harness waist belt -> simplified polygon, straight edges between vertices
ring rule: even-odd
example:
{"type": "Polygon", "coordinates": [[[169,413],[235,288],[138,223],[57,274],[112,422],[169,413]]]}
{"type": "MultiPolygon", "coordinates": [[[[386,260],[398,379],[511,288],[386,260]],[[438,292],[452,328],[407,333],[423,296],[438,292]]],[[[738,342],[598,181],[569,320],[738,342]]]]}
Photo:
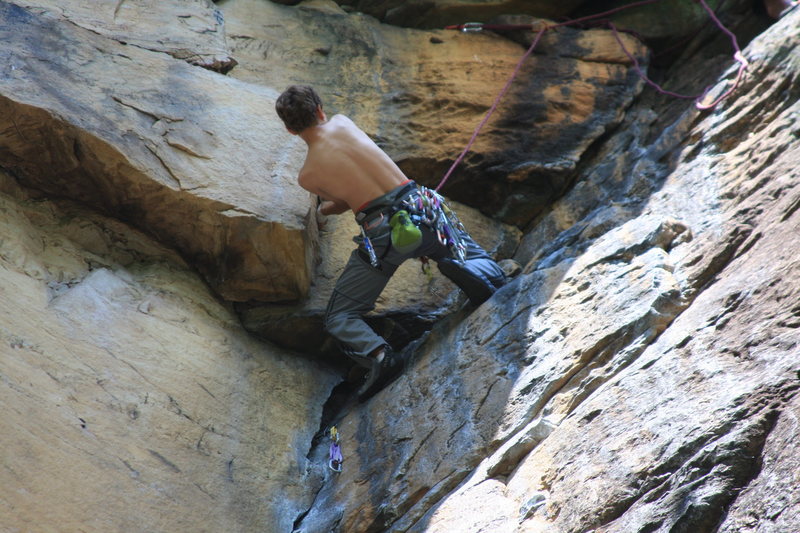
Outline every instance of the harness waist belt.
{"type": "Polygon", "coordinates": [[[378,197],[369,202],[355,214],[356,223],[363,224],[392,208],[396,203],[417,190],[417,184],[412,180],[411,180],[378,197]]]}

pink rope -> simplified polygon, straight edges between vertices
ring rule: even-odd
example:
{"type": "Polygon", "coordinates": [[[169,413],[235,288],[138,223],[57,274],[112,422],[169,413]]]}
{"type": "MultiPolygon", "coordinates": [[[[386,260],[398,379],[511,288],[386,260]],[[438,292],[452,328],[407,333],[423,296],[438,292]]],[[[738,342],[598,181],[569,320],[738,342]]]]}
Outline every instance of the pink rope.
{"type": "Polygon", "coordinates": [[[518,62],[513,72],[500,92],[495,99],[492,105],[482,120],[475,129],[469,141],[464,149],[449,169],[435,190],[439,191],[472,146],[482,128],[493,114],[503,97],[510,87],[525,61],[533,51],[537,45],[541,37],[548,28],[547,26],[543,26],[538,32],[531,45],[518,62]]]}
{"type": "Polygon", "coordinates": [[[677,98],[686,99],[695,99],[699,97],[695,95],[688,96],[663,89],[661,86],[651,80],[642,70],[638,60],[628,51],[619,35],[619,31],[612,22],[608,22],[608,25],[611,30],[621,49],[632,63],[634,69],[641,78],[649,85],[655,89],[659,93],[677,98]]]}
{"type": "Polygon", "coordinates": [[[736,79],[733,84],[729,89],[710,104],[702,104],[701,101],[709,91],[711,87],[706,88],[704,92],[698,95],[685,95],[666,90],[651,80],[642,70],[638,61],[627,49],[619,36],[619,32],[615,25],[609,21],[608,25],[612,31],[619,45],[622,50],[632,63],[633,67],[642,79],[659,93],[677,98],[696,100],[695,105],[699,110],[708,110],[714,108],[723,100],[732,94],[738,87],[745,71],[749,64],[743,55],[739,46],[736,36],[729,30],[724,25],[710,8],[704,0],[697,0],[708,13],[719,29],[730,37],[735,52],[733,58],[740,63],[736,79]]]}
{"type": "MultiPolygon", "coordinates": [[[[710,104],[703,104],[699,101],[705,96],[710,88],[706,89],[702,94],[693,96],[683,95],[664,89],[647,77],[636,58],[627,49],[619,36],[619,32],[612,22],[607,22],[621,48],[631,62],[638,75],[658,92],[662,94],[678,98],[696,100],[695,105],[699,110],[708,110],[714,108],[722,101],[731,95],[738,87],[748,66],[748,62],[742,53],[735,35],[722,23],[714,12],[707,4],[705,0],[694,0],[701,4],[721,31],[730,37],[735,52],[733,57],[740,65],[735,81],[729,89],[710,104]]],[[[607,16],[623,10],[654,3],[662,0],[643,0],[597,14],[582,17],[551,25],[544,25],[537,33],[531,45],[518,62],[514,70],[484,117],[475,129],[469,141],[466,146],[448,170],[435,190],[440,191],[455,169],[461,162],[474,143],[479,133],[496,109],[521,69],[522,65],[538,44],[545,31],[568,25],[572,25],[607,16]]],[[[533,29],[533,25],[517,25],[516,28],[533,29]]],[[[447,29],[463,29],[465,25],[459,26],[448,26],[447,29]]],[[[513,26],[503,26],[503,29],[509,29],[513,26]]],[[[486,28],[493,28],[490,24],[486,28]]]]}
{"type": "MultiPolygon", "coordinates": [[[[729,90],[728,90],[710,104],[703,104],[698,100],[694,105],[701,110],[708,110],[713,108],[733,93],[738,87],[743,77],[744,72],[748,66],[748,62],[742,53],[736,37],[719,19],[713,10],[710,9],[705,0],[698,0],[721,31],[729,36],[735,52],[733,57],[740,64],[736,78],[729,90]]],[[[704,93],[700,98],[706,95],[704,93]]]]}

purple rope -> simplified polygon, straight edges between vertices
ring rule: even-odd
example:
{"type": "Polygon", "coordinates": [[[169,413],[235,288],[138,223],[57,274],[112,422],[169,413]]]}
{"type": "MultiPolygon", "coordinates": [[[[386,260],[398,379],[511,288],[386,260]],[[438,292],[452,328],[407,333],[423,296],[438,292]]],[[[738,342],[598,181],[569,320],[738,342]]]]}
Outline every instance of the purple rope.
{"type": "Polygon", "coordinates": [[[466,146],[447,172],[435,190],[438,192],[449,178],[452,173],[465,156],[471,147],[480,131],[495,111],[501,100],[510,87],[515,78],[519,72],[524,62],[534,50],[543,34],[549,28],[545,25],[537,34],[531,45],[522,57],[518,62],[513,72],[500,92],[494,101],[492,105],[482,120],[475,129],[469,141],[466,146]]]}
{"type": "Polygon", "coordinates": [[[701,97],[706,94],[708,88],[700,95],[685,95],[677,93],[664,89],[648,77],[641,68],[638,60],[626,48],[619,35],[619,31],[612,22],[608,22],[608,26],[612,31],[614,36],[622,50],[632,63],[634,69],[641,78],[658,92],[662,94],[682,99],[696,99],[701,97]]]}
{"type": "MultiPolygon", "coordinates": [[[[696,99],[695,105],[698,109],[705,110],[711,109],[729,96],[738,88],[744,73],[748,66],[748,62],[742,53],[735,35],[722,23],[714,12],[704,0],[694,0],[701,4],[721,31],[730,37],[735,52],[733,57],[740,64],[736,79],[731,88],[710,104],[701,104],[700,100],[706,95],[710,87],[701,94],[692,96],[680,94],[666,90],[648,78],[642,69],[637,59],[627,50],[619,36],[619,32],[612,22],[607,22],[621,48],[632,63],[635,70],[643,80],[661,94],[683,99],[696,99]]],[[[538,44],[545,31],[563,26],[571,25],[607,16],[623,10],[650,4],[657,2],[662,0],[642,0],[601,13],[587,16],[551,25],[544,25],[538,32],[530,47],[518,62],[513,72],[498,95],[487,113],[475,129],[469,141],[466,146],[451,166],[435,189],[437,192],[441,189],[472,146],[479,133],[494,112],[521,69],[523,63],[530,55],[538,44]]],[[[463,26],[448,26],[449,29],[463,28],[463,26]]],[[[533,25],[519,25],[519,27],[528,27],[533,30],[533,25]]]]}
{"type": "MultiPolygon", "coordinates": [[[[744,72],[748,66],[748,62],[742,53],[735,35],[727,28],[724,25],[710,8],[704,0],[697,0],[709,14],[720,30],[727,34],[730,38],[735,52],[733,58],[740,63],[736,78],[731,88],[710,104],[701,104],[698,100],[695,105],[698,109],[703,110],[711,109],[732,94],[738,87],[741,82],[744,72]]],[[[705,95],[705,92],[701,97],[705,95]]]]}

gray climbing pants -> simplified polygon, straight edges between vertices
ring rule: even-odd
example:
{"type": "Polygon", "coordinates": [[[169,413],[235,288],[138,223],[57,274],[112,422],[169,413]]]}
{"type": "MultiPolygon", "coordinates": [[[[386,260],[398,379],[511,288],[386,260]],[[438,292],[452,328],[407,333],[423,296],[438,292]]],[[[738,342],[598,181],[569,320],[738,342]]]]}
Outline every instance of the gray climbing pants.
{"type": "Polygon", "coordinates": [[[504,271],[466,232],[460,231],[459,236],[465,248],[466,259],[463,263],[452,256],[450,248],[441,242],[433,228],[421,223],[422,243],[411,253],[399,253],[391,244],[391,228],[388,222],[392,212],[410,195],[417,191],[417,184],[410,182],[372,201],[360,211],[356,218],[364,229],[378,261],[378,267],[372,265],[363,239],[358,239],[359,245],[352,253],[346,266],[336,284],[328,304],[324,320],[325,330],[338,340],[344,352],[357,361],[367,356],[373,351],[387,344],[385,340],[374,332],[363,319],[363,315],[373,310],[375,302],[400,264],[408,259],[424,256],[436,261],[440,272],[464,290],[472,303],[478,305],[490,297],[505,281],[504,271]]]}

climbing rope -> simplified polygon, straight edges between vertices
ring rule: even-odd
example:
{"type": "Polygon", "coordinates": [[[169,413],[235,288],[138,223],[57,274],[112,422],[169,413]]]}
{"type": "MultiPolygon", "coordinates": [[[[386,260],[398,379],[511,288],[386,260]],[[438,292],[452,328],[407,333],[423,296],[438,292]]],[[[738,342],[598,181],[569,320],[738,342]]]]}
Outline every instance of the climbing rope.
{"type": "Polygon", "coordinates": [[[732,94],[738,87],[749,64],[747,60],[744,56],[740,48],[736,37],[719,19],[716,14],[707,4],[705,0],[698,0],[703,7],[720,30],[728,36],[735,51],[733,58],[740,64],[735,81],[730,88],[712,103],[705,105],[700,104],[699,98],[705,97],[705,93],[699,97],[695,105],[698,109],[705,110],[711,109],[732,94]]]}
{"type": "Polygon", "coordinates": [[[612,31],[621,49],[632,63],[634,68],[639,76],[659,93],[681,99],[690,99],[695,100],[695,106],[701,110],[709,110],[715,107],[734,92],[741,82],[744,72],[749,64],[742,53],[735,35],[726,28],[707,4],[704,0],[697,0],[709,14],[712,19],[722,31],[728,35],[731,39],[735,52],[733,57],[739,64],[738,72],[735,81],[729,89],[712,102],[708,104],[702,103],[711,87],[707,87],[700,95],[685,95],[666,90],[651,80],[642,70],[637,59],[626,48],[619,35],[619,31],[613,23],[609,21],[608,25],[612,31]]]}
{"type": "Polygon", "coordinates": [[[489,110],[474,131],[471,138],[466,146],[435,189],[436,193],[440,190],[471,147],[480,131],[492,115],[519,72],[524,62],[533,51],[537,45],[543,33],[547,30],[547,26],[539,30],[531,45],[518,62],[514,70],[504,86],[494,101],[489,110]]]}
{"type": "MultiPolygon", "coordinates": [[[[495,111],[521,69],[523,64],[537,46],[542,36],[546,31],[569,25],[575,25],[603,18],[621,11],[658,2],[662,0],[643,0],[600,13],[553,24],[541,24],[530,46],[520,59],[503,87],[496,97],[490,108],[476,128],[468,142],[435,189],[438,193],[473,145],[480,131],[495,111]]],[[[735,52],[733,57],[739,64],[737,76],[731,87],[711,103],[705,105],[701,102],[709,91],[710,87],[699,95],[688,96],[666,90],[646,76],[637,59],[625,47],[619,35],[620,30],[610,21],[605,21],[606,25],[611,29],[619,45],[631,62],[638,75],[659,93],[679,98],[695,100],[695,106],[701,110],[708,110],[715,107],[734,92],[738,87],[748,66],[748,62],[742,53],[735,35],[726,27],[704,0],[693,0],[702,6],[722,32],[729,36],[735,52]]],[[[472,22],[459,25],[446,26],[445,29],[467,32],[475,32],[485,30],[514,30],[523,29],[534,30],[536,26],[532,24],[485,24],[472,22]]]]}

